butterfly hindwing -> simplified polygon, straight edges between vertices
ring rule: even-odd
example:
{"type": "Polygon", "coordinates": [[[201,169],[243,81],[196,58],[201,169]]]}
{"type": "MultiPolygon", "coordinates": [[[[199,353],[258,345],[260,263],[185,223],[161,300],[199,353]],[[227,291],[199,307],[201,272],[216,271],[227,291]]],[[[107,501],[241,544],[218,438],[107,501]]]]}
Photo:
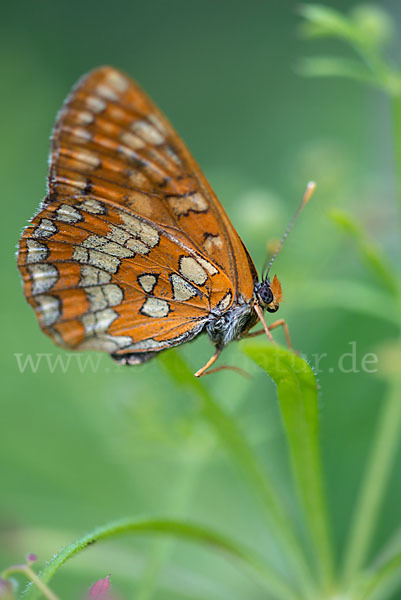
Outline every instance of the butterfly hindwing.
{"type": "Polygon", "coordinates": [[[73,349],[96,349],[115,353],[146,351],[151,345],[153,349],[163,349],[195,336],[204,325],[212,309],[212,300],[223,308],[231,304],[234,293],[229,280],[219,268],[196,251],[188,241],[184,243],[154,224],[114,205],[82,198],[71,198],[69,204],[59,201],[52,202],[36,216],[22,238],[19,256],[19,263],[25,285],[25,295],[37,313],[41,326],[57,342],[73,349]]]}

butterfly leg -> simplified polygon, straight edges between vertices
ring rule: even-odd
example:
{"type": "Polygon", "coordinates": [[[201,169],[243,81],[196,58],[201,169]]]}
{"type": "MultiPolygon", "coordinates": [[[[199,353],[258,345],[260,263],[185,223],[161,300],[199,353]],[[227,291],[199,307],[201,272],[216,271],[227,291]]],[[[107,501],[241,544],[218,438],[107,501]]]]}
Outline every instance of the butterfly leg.
{"type": "Polygon", "coordinates": [[[266,334],[268,338],[271,342],[275,342],[270,332],[270,330],[265,320],[262,308],[257,304],[255,304],[254,308],[257,315],[262,324],[264,333],[266,333],[266,334]]]}
{"type": "Polygon", "coordinates": [[[221,366],[208,370],[200,375],[194,374],[197,376],[201,376],[208,375],[224,370],[229,370],[233,371],[246,378],[251,379],[251,375],[246,371],[238,367],[229,365],[221,365],[221,366]]]}
{"type": "Polygon", "coordinates": [[[202,368],[198,370],[195,374],[196,377],[200,377],[205,374],[205,373],[209,368],[211,366],[215,363],[219,356],[221,352],[221,349],[217,349],[215,353],[207,362],[202,368]]]}
{"type": "Polygon", "coordinates": [[[198,370],[195,374],[196,377],[200,377],[206,375],[218,372],[222,370],[231,370],[247,378],[251,378],[250,377],[249,373],[238,367],[234,366],[226,365],[222,365],[218,367],[212,369],[208,368],[213,365],[221,353],[221,349],[216,351],[216,352],[201,369],[198,370]]]}
{"type": "MultiPolygon", "coordinates": [[[[269,330],[270,331],[280,326],[282,326],[284,330],[285,335],[287,344],[290,350],[294,350],[290,337],[288,325],[284,319],[281,319],[268,326],[269,330]]],[[[249,338],[250,338],[259,336],[266,333],[264,329],[258,331],[249,333],[244,337],[249,338]]]]}
{"type": "Polygon", "coordinates": [[[287,345],[290,350],[294,351],[294,350],[291,339],[287,322],[283,319],[280,319],[273,323],[273,324],[269,325],[269,329],[271,330],[281,326],[283,327],[284,332],[286,339],[287,345]]]}

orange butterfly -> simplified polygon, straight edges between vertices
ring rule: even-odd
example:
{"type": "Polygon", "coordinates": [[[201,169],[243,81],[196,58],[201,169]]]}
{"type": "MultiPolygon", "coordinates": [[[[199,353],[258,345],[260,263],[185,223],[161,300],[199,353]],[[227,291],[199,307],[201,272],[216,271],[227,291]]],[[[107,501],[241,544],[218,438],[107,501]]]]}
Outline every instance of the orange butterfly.
{"type": "MultiPolygon", "coordinates": [[[[81,79],[66,101],[58,117],[53,134],[48,190],[39,212],[25,230],[20,243],[18,265],[23,277],[25,295],[36,313],[41,327],[57,344],[71,349],[105,351],[122,364],[140,364],[163,350],[187,342],[205,330],[216,347],[215,355],[195,375],[200,376],[213,364],[225,345],[246,335],[259,318],[271,339],[270,329],[283,324],[289,341],[288,330],[283,319],[267,328],[262,311],[276,312],[281,300],[281,286],[276,276],[271,283],[267,276],[260,281],[250,256],[210,186],[182,141],[164,116],[131,79],[111,67],[101,67],[81,79]]],[[[307,191],[302,206],[311,195],[307,191]]]]}

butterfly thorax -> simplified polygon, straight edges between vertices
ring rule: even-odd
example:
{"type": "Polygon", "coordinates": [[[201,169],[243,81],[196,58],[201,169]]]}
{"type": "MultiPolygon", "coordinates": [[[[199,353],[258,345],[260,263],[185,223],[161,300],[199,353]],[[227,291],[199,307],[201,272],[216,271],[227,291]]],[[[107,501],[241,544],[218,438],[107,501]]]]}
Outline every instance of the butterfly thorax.
{"type": "Polygon", "coordinates": [[[217,316],[211,315],[211,319],[206,326],[206,330],[211,340],[216,347],[220,349],[232,341],[242,338],[257,321],[257,316],[253,308],[253,300],[247,304],[241,299],[228,310],[224,314],[217,316]]]}
{"type": "Polygon", "coordinates": [[[243,338],[248,332],[259,320],[254,308],[257,303],[262,309],[272,313],[276,312],[279,307],[279,300],[281,300],[281,287],[276,277],[271,284],[270,279],[266,278],[255,284],[253,297],[250,301],[246,301],[240,296],[238,300],[224,313],[216,317],[213,313],[209,322],[206,326],[206,330],[210,338],[217,348],[222,348],[230,342],[236,340],[243,338]]]}

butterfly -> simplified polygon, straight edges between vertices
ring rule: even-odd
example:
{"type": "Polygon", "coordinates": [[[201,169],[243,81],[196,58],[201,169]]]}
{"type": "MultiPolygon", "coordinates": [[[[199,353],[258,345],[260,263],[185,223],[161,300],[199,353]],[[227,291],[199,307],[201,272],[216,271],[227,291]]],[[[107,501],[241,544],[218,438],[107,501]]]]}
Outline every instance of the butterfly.
{"type": "Polygon", "coordinates": [[[281,285],[276,275],[271,282],[267,274],[260,280],[248,252],[208,182],[183,142],[160,111],[133,80],[114,68],[106,66],[94,70],[80,80],[66,100],[57,118],[53,133],[47,194],[38,212],[24,231],[19,245],[18,264],[23,279],[25,296],[37,315],[41,328],[56,344],[70,349],[103,351],[122,364],[136,365],[145,362],[164,350],[191,340],[203,332],[207,333],[215,347],[213,357],[194,375],[201,376],[208,370],[228,343],[250,334],[250,329],[260,320],[267,335],[272,340],[270,329],[283,325],[289,342],[288,329],[283,319],[267,327],[262,312],[276,312],[282,299],[281,285]]]}

